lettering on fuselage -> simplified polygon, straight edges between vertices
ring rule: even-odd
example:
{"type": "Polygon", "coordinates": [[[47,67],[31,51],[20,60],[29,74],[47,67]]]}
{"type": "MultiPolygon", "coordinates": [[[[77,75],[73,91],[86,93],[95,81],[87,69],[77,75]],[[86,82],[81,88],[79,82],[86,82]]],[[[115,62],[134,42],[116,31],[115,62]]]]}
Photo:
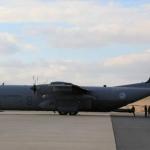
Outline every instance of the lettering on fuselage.
{"type": "Polygon", "coordinates": [[[121,92],[119,95],[119,99],[124,100],[126,99],[126,93],[125,92],[121,92]]]}

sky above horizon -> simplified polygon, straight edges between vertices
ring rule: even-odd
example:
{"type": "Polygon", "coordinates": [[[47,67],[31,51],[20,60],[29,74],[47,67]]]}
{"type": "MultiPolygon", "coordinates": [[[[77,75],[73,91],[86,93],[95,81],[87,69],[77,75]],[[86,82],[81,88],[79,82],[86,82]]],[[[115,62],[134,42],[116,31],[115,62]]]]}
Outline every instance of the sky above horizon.
{"type": "Polygon", "coordinates": [[[0,0],[0,71],[1,83],[5,82],[7,84],[33,84],[33,76],[38,76],[39,80],[39,83],[48,83],[52,81],[63,81],[70,82],[81,85],[101,85],[106,84],[111,86],[114,85],[123,84],[146,81],[150,75],[150,0],[125,0],[48,0],[0,0]]]}

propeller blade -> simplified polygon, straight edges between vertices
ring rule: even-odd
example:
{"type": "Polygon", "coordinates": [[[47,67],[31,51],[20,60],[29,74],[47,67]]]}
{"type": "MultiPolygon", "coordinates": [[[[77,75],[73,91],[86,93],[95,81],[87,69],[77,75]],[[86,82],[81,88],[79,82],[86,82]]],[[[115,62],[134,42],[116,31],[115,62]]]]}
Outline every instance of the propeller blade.
{"type": "Polygon", "coordinates": [[[37,91],[37,86],[34,84],[31,88],[31,89],[34,93],[35,95],[37,91]]]}

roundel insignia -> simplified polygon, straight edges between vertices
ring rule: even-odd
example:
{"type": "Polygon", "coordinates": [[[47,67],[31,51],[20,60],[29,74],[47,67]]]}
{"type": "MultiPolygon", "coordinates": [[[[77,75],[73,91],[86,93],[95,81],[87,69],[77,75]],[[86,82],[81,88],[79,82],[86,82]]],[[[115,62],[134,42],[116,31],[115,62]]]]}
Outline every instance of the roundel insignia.
{"type": "Polygon", "coordinates": [[[126,93],[122,92],[119,94],[119,98],[123,100],[126,99],[126,93]]]}

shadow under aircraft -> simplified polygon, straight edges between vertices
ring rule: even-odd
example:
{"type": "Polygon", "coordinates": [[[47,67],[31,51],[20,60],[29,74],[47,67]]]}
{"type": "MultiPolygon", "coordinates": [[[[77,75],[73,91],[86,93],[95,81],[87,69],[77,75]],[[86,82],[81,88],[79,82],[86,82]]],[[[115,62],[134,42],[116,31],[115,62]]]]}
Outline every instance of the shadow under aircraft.
{"type": "Polygon", "coordinates": [[[61,115],[75,115],[81,111],[102,112],[106,112],[113,111],[119,108],[144,98],[150,96],[150,78],[147,82],[132,84],[112,87],[102,86],[104,87],[85,86],[81,86],[75,85],[71,83],[61,82],[53,82],[49,84],[42,84],[29,86],[19,85],[4,85],[4,84],[0,86],[0,110],[42,110],[57,111],[61,115]]]}

